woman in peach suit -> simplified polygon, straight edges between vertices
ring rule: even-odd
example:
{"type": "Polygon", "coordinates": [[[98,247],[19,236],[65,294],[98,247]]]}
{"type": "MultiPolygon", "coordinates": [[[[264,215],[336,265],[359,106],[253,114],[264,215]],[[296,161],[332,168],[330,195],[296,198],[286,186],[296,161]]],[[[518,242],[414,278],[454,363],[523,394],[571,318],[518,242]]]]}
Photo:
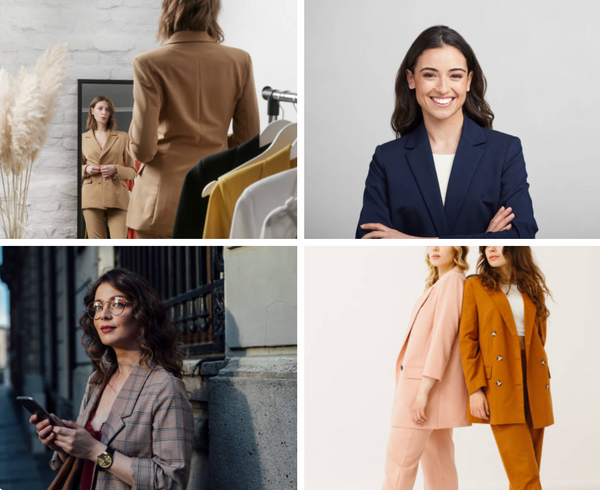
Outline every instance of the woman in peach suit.
{"type": "Polygon", "coordinates": [[[412,490],[420,460],[427,490],[458,490],[458,478],[454,461],[453,428],[471,425],[466,421],[467,391],[461,366],[457,338],[463,293],[464,273],[468,268],[466,261],[468,247],[428,247],[426,260],[430,270],[426,290],[418,300],[413,310],[397,362],[396,373],[396,390],[393,409],[392,426],[386,457],[384,490],[412,490]]]}
{"type": "Polygon", "coordinates": [[[553,424],[553,417],[548,360],[545,350],[546,323],[549,313],[545,303],[545,294],[550,295],[543,275],[533,258],[530,247],[518,246],[481,246],[477,269],[478,275],[466,279],[460,329],[460,350],[466,382],[470,396],[467,420],[473,423],[490,423],[512,490],[542,490],[539,473],[544,432],[544,428],[553,424]]]}

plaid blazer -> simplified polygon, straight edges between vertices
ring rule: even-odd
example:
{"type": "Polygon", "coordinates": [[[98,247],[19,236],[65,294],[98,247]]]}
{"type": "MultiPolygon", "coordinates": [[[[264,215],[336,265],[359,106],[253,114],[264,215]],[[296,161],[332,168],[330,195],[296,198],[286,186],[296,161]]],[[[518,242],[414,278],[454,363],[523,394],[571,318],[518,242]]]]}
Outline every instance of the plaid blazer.
{"type": "MultiPolygon", "coordinates": [[[[189,477],[194,421],[192,409],[183,381],[173,376],[154,362],[153,368],[149,369],[136,366],[130,374],[114,402],[103,430],[101,442],[132,458],[131,472],[133,483],[131,487],[108,471],[97,471],[96,490],[123,490],[132,488],[138,490],[157,490],[162,489],[185,490],[189,477]]],[[[84,427],[98,400],[101,386],[90,384],[88,380],[76,424],[84,427]]],[[[63,463],[55,452],[50,464],[53,470],[58,470],[63,463]]]]}

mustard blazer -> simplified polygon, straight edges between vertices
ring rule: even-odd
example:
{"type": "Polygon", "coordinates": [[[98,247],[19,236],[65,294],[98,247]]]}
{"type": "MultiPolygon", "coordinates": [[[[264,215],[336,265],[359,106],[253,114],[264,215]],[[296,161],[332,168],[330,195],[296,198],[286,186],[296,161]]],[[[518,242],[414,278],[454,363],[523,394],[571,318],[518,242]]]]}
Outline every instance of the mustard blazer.
{"type": "Polygon", "coordinates": [[[258,106],[251,59],[247,52],[218,44],[205,32],[176,32],[165,45],[136,57],[133,62],[134,80],[134,105],[129,150],[133,157],[142,163],[128,210],[127,224],[131,229],[171,236],[183,183],[187,173],[201,158],[241,144],[260,132],[258,106]],[[233,135],[228,139],[228,128],[233,118],[233,135]]]}
{"type": "MultiPolygon", "coordinates": [[[[466,279],[459,332],[461,360],[469,395],[480,388],[484,388],[490,409],[490,424],[517,424],[526,423],[524,406],[523,383],[523,374],[520,347],[516,327],[508,298],[500,289],[489,291],[484,288],[478,276],[472,276],[466,279]]],[[[550,374],[547,356],[544,348],[546,337],[546,322],[537,320],[535,305],[527,295],[522,293],[524,303],[527,387],[533,427],[540,428],[554,424],[550,385],[550,374]]],[[[467,421],[475,423],[489,423],[484,420],[473,417],[468,408],[467,421]]]]}
{"type": "Polygon", "coordinates": [[[82,135],[82,209],[103,209],[114,208],[126,210],[129,203],[129,193],[125,180],[135,179],[136,173],[135,162],[127,151],[127,146],[129,139],[127,133],[119,131],[111,131],[102,150],[91,129],[82,135]],[[107,165],[115,165],[117,172],[106,180],[100,173],[91,176],[85,173],[88,165],[102,166],[107,165]]]}

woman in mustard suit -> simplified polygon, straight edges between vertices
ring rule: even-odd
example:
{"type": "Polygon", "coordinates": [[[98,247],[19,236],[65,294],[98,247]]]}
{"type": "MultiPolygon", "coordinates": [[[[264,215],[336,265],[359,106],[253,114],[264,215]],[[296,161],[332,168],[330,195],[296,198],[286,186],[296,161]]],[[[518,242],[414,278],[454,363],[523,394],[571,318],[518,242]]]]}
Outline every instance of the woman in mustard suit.
{"type": "Polygon", "coordinates": [[[544,347],[546,340],[546,321],[549,315],[545,302],[545,294],[550,295],[544,276],[534,261],[530,247],[518,246],[490,246],[481,248],[477,267],[478,275],[466,279],[460,330],[460,351],[465,378],[470,396],[467,418],[470,423],[490,423],[512,490],[541,490],[540,468],[544,428],[554,423],[553,417],[548,360],[544,347]]]}
{"type": "Polygon", "coordinates": [[[126,215],[129,202],[129,192],[125,181],[136,178],[135,164],[127,149],[129,139],[127,133],[116,131],[115,107],[107,96],[98,96],[90,103],[87,124],[88,131],[82,135],[82,174],[83,178],[82,189],[82,209],[89,238],[107,238],[107,225],[110,232],[110,238],[127,238],[126,215]]]}
{"type": "Polygon", "coordinates": [[[425,487],[429,490],[458,490],[458,477],[454,461],[453,428],[470,425],[466,420],[467,392],[461,365],[457,338],[463,293],[464,273],[468,268],[466,261],[468,247],[428,247],[426,260],[430,271],[426,289],[417,302],[413,310],[396,365],[396,390],[393,408],[391,432],[388,445],[383,490],[412,490],[420,460],[425,478],[425,487]]]}
{"type": "Polygon", "coordinates": [[[127,226],[135,230],[138,238],[171,238],[180,196],[186,174],[201,158],[239,145],[260,132],[258,108],[251,58],[245,51],[221,45],[223,34],[217,22],[221,0],[164,0],[159,30],[159,38],[167,42],[163,46],[136,57],[133,62],[135,99],[132,124],[130,128],[130,152],[134,158],[142,163],[128,210],[127,226]],[[228,137],[228,128],[233,120],[233,134],[228,137]]]}

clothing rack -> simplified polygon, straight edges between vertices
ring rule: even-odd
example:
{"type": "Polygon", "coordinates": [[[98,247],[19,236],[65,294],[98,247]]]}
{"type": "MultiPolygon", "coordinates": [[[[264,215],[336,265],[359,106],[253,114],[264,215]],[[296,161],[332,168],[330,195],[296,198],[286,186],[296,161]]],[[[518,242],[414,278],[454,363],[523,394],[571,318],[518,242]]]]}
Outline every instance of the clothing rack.
{"type": "Polygon", "coordinates": [[[296,105],[298,96],[297,94],[289,91],[281,91],[267,86],[262,89],[262,98],[268,101],[268,109],[269,123],[278,119],[280,110],[280,102],[290,102],[296,105]]]}

